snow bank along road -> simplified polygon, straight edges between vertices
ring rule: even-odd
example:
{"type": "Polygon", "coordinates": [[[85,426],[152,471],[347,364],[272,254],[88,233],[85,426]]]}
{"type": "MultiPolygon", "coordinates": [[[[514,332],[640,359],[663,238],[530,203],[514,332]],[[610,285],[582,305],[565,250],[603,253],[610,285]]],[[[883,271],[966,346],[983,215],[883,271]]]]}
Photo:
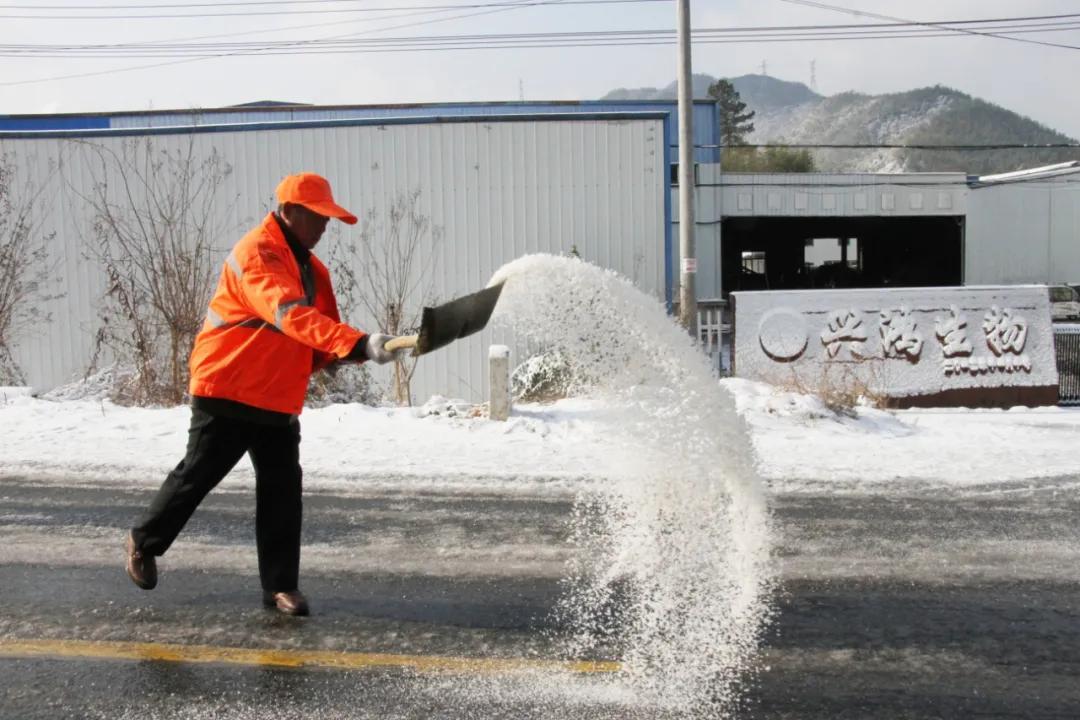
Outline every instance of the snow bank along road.
{"type": "MultiPolygon", "coordinates": [[[[161,584],[152,593],[136,590],[123,575],[121,538],[133,514],[149,501],[150,488],[77,482],[61,477],[0,476],[0,693],[0,717],[233,717],[244,718],[337,717],[611,718],[679,716],[659,708],[640,708],[604,682],[605,672],[564,675],[544,663],[558,658],[559,626],[551,615],[572,548],[566,531],[571,498],[558,492],[512,493],[472,488],[417,491],[406,486],[312,492],[307,496],[303,582],[313,601],[313,618],[287,619],[259,608],[252,525],[253,500],[247,488],[221,488],[209,497],[163,563],[161,584]],[[390,662],[376,668],[275,668],[272,663],[209,663],[136,661],[116,649],[164,644],[268,651],[270,659],[352,658],[382,653],[413,658],[523,659],[534,664],[525,676],[462,667],[435,669],[390,662]],[[79,647],[86,658],[41,656],[14,641],[41,648],[79,647]]],[[[968,488],[932,486],[824,494],[812,485],[775,495],[783,578],[776,611],[756,672],[747,677],[741,718],[1074,717],[1080,700],[1080,508],[1073,476],[968,488]]]]}

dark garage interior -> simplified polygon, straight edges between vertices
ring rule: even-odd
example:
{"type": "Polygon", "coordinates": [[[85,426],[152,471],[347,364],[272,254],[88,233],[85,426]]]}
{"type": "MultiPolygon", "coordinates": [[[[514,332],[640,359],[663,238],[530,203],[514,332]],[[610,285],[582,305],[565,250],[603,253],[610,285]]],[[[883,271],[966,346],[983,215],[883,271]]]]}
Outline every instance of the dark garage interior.
{"type": "Polygon", "coordinates": [[[722,227],[722,285],[725,297],[730,291],[844,288],[957,286],[962,284],[964,223],[962,217],[943,216],[939,217],[843,217],[725,218],[722,227]]]}

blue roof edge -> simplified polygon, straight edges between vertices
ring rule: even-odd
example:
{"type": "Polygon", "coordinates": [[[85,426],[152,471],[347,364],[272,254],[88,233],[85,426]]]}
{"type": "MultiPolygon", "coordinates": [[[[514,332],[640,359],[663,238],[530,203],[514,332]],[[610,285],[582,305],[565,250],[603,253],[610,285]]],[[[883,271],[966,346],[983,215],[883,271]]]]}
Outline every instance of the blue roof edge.
{"type": "Polygon", "coordinates": [[[37,130],[0,130],[0,139],[34,139],[193,134],[339,127],[462,123],[597,120],[664,120],[670,113],[657,110],[646,111],[642,110],[587,113],[518,113],[496,114],[414,116],[320,120],[263,121],[248,123],[229,123],[202,125],[187,125],[145,128],[69,129],[37,130]]]}

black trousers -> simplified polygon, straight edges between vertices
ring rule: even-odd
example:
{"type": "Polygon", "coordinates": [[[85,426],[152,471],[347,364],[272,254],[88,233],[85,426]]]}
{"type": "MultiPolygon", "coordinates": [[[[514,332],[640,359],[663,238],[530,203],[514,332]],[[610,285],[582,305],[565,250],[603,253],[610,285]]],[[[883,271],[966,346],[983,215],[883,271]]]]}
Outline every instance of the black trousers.
{"type": "Polygon", "coordinates": [[[269,592],[290,591],[298,588],[302,510],[302,473],[299,461],[300,428],[298,421],[286,426],[268,425],[214,415],[193,408],[186,456],[169,474],[145,514],[133,529],[135,545],[148,554],[159,556],[166,552],[203,499],[228,473],[246,452],[250,454],[256,476],[256,537],[260,577],[263,589],[269,592]]]}

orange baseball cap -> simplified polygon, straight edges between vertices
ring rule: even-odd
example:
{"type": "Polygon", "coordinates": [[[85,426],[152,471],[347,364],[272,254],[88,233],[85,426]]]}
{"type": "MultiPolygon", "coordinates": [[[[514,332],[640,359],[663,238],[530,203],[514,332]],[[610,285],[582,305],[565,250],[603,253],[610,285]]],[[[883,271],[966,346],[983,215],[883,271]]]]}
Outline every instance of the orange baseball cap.
{"type": "Polygon", "coordinates": [[[304,172],[285,177],[276,188],[276,195],[279,203],[292,203],[301,205],[314,212],[324,216],[337,218],[348,225],[356,224],[358,219],[334,201],[329,182],[321,176],[311,172],[304,172]]]}

